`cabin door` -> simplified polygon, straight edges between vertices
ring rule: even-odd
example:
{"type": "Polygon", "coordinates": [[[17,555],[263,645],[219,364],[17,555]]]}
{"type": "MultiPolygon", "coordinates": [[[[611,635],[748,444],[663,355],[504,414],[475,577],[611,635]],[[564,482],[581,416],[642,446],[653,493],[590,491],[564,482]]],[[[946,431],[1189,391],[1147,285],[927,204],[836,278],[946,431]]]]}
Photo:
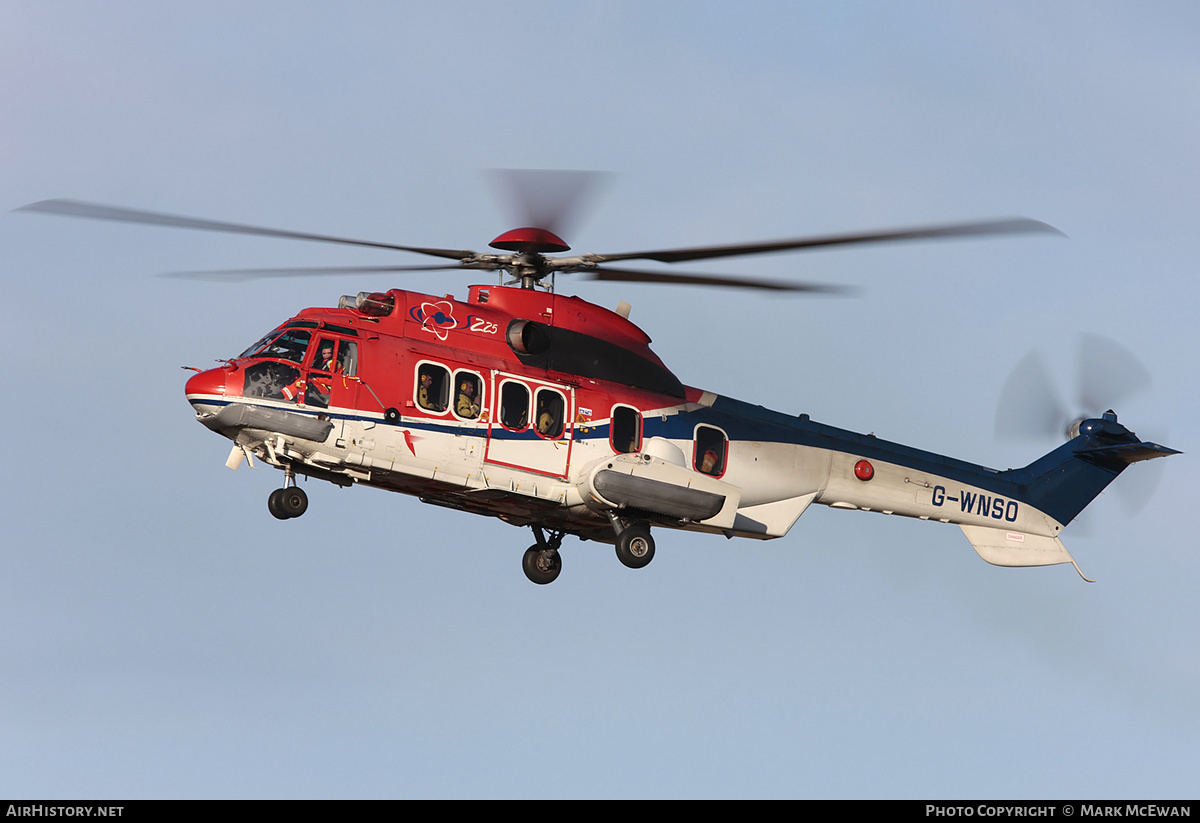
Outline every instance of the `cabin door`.
{"type": "Polygon", "coordinates": [[[343,436],[343,427],[347,412],[352,413],[356,410],[359,389],[358,372],[358,342],[322,336],[311,350],[310,362],[307,369],[302,403],[308,408],[326,410],[335,424],[335,430],[339,438],[343,436]]]}
{"type": "Polygon", "coordinates": [[[572,387],[501,372],[493,372],[487,448],[484,459],[488,462],[558,477],[566,477],[573,435],[574,396],[572,387]]]}

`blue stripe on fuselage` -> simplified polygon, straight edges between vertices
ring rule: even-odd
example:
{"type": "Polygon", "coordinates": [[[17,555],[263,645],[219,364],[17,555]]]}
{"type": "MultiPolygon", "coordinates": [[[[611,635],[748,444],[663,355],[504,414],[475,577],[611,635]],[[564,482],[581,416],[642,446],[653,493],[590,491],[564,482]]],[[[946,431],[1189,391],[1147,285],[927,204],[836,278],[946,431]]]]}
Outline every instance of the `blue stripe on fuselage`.
{"type": "MultiPolygon", "coordinates": [[[[806,416],[793,416],[727,397],[717,397],[711,406],[683,405],[644,411],[643,438],[660,437],[677,441],[692,441],[696,425],[704,424],[721,428],[731,440],[800,445],[895,464],[1031,504],[1063,523],[1068,523],[1096,492],[1067,482],[1031,494],[1031,487],[1056,467],[1073,461],[1075,447],[1069,442],[1024,468],[1000,472],[983,466],[812,421],[806,416]]],[[[449,423],[423,418],[402,418],[395,426],[412,430],[484,438],[489,438],[488,424],[459,421],[449,423]]],[[[389,426],[380,415],[357,414],[340,411],[302,409],[290,404],[260,403],[256,404],[313,417],[321,413],[332,419],[351,420],[389,426]]],[[[577,441],[609,441],[609,422],[577,424],[572,438],[577,441]]],[[[543,441],[530,429],[517,433],[496,426],[489,434],[493,439],[543,441]]],[[[216,406],[248,402],[244,399],[214,399],[197,397],[198,402],[216,406]]]]}

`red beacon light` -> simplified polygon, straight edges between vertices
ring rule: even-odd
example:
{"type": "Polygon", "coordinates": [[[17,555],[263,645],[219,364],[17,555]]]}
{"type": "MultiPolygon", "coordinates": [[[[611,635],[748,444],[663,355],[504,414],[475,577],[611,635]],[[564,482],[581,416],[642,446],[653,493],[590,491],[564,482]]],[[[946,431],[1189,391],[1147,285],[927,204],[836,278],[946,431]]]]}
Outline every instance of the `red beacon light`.
{"type": "Polygon", "coordinates": [[[393,312],[395,303],[393,295],[383,293],[373,293],[361,292],[356,296],[345,295],[339,299],[338,308],[353,308],[365,315],[377,317],[383,317],[388,316],[393,312]]]}
{"type": "Polygon", "coordinates": [[[868,481],[872,479],[874,475],[874,469],[871,463],[866,460],[858,460],[854,467],[855,476],[862,481],[868,481]]]}

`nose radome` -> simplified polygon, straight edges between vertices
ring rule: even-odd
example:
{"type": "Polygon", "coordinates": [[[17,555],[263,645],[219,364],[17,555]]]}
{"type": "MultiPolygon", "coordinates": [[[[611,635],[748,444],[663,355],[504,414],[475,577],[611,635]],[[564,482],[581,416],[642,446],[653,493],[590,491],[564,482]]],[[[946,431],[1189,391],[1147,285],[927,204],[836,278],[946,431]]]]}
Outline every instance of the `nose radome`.
{"type": "Polygon", "coordinates": [[[217,368],[197,373],[188,380],[185,387],[185,393],[190,400],[199,396],[224,396],[226,392],[226,380],[229,373],[225,368],[217,368]]]}

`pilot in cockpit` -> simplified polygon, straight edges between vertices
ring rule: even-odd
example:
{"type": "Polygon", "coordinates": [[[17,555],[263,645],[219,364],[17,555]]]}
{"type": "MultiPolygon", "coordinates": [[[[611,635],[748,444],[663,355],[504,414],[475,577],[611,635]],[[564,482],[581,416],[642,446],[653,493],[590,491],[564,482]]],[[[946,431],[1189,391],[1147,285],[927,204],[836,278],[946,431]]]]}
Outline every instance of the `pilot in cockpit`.
{"type": "Polygon", "coordinates": [[[325,340],[321,344],[320,349],[314,361],[314,369],[321,371],[332,372],[338,372],[342,371],[334,354],[334,346],[331,341],[325,340]]]}

